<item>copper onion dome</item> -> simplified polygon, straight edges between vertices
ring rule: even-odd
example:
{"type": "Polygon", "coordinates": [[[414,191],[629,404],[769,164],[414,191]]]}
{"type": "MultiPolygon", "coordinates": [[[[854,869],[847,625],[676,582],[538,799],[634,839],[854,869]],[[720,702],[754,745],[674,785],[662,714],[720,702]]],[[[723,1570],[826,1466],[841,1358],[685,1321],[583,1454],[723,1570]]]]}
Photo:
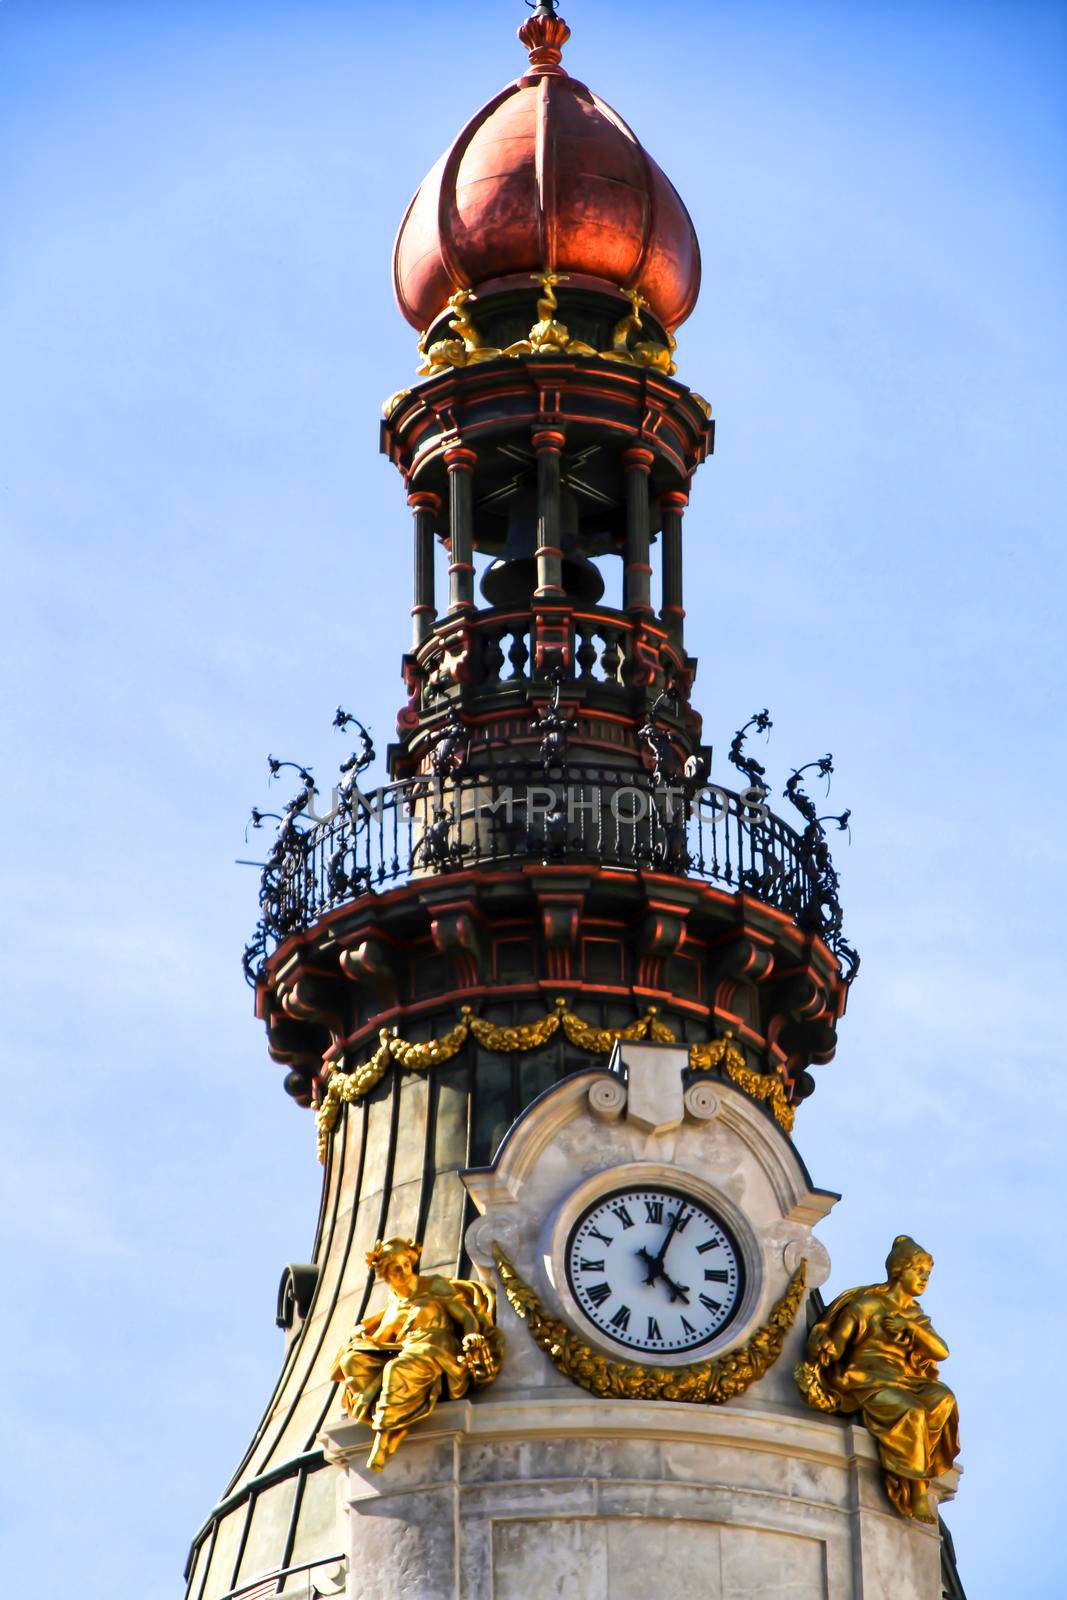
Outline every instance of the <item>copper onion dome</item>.
{"type": "Polygon", "coordinates": [[[671,331],[693,310],[701,284],[699,246],[689,214],[673,186],[616,112],[561,67],[561,51],[571,31],[550,0],[544,0],[518,31],[531,59],[525,74],[499,92],[474,116],[423,181],[401,224],[394,251],[394,286],[401,311],[419,329],[430,326],[456,288],[506,287],[500,280],[519,279],[528,287],[530,273],[563,271],[576,280],[642,294],[654,316],[671,331]]]}

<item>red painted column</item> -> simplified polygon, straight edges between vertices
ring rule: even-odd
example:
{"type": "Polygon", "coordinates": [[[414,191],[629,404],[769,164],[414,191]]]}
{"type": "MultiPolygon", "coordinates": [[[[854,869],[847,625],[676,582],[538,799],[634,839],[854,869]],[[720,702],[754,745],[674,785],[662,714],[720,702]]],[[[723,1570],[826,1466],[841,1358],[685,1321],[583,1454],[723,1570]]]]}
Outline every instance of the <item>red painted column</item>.
{"type": "Polygon", "coordinates": [[[472,487],[473,471],[477,458],[475,451],[458,445],[445,450],[444,459],[448,471],[450,523],[450,558],[449,571],[450,585],[449,608],[453,613],[474,609],[474,582],[472,511],[472,487]]]}
{"type": "Polygon", "coordinates": [[[624,571],[624,608],[636,620],[652,617],[649,518],[649,478],[654,455],[648,447],[634,446],[624,451],[623,462],[625,470],[627,509],[625,566],[624,571]]]}
{"type": "Polygon", "coordinates": [[[562,582],[562,552],[560,540],[561,454],[565,440],[562,431],[550,427],[534,430],[532,441],[537,455],[538,471],[537,532],[537,585],[534,595],[535,600],[554,600],[564,598],[562,582]]]}
{"type": "Polygon", "coordinates": [[[431,635],[436,615],[434,560],[434,529],[441,505],[440,497],[432,491],[414,491],[408,494],[408,504],[413,513],[414,529],[414,585],[412,613],[412,649],[416,650],[431,635]]]}
{"type": "Polygon", "coordinates": [[[688,503],[688,495],[683,491],[669,491],[660,496],[663,544],[662,557],[662,600],[660,616],[672,644],[680,651],[684,648],[683,560],[682,529],[683,516],[688,503]]]}

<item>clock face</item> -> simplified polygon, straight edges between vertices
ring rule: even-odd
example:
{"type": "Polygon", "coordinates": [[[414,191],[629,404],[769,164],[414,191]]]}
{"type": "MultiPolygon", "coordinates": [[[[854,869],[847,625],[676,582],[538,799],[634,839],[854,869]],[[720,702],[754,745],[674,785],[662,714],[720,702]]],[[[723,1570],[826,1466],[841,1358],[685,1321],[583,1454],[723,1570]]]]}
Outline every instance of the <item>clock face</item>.
{"type": "Polygon", "coordinates": [[[707,1205],[675,1189],[641,1185],[622,1189],[595,1201],[580,1217],[571,1232],[566,1251],[566,1269],[571,1290],[587,1317],[606,1335],[624,1346],[649,1353],[681,1353],[695,1349],[720,1333],[734,1317],[745,1289],[742,1258],[733,1236],[707,1205]]]}

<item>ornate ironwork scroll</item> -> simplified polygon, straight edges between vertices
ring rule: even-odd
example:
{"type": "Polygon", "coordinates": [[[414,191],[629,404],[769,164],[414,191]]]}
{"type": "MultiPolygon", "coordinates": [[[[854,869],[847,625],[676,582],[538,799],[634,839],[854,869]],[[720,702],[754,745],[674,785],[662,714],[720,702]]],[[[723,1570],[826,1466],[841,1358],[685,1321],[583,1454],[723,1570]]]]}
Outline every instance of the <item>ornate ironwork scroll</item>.
{"type": "MultiPolygon", "coordinates": [[[[346,900],[417,873],[443,873],[478,866],[504,867],[531,859],[572,860],[632,870],[648,867],[739,889],[791,915],[805,929],[818,933],[850,969],[857,958],[842,936],[836,876],[820,817],[793,777],[786,791],[809,820],[803,836],[748,795],[707,784],[699,770],[676,772],[665,749],[657,774],[570,760],[561,768],[558,744],[548,778],[541,760],[472,768],[461,722],[446,722],[433,755],[443,769],[362,792],[355,780],[365,765],[366,751],[354,758],[326,815],[316,816],[310,806],[315,790],[305,783],[284,815],[254,811],[255,827],[272,817],[280,826],[262,870],[259,926],[247,952],[246,972],[253,983],[273,948],[346,900]]],[[[646,738],[668,739],[650,712],[646,738]]]]}

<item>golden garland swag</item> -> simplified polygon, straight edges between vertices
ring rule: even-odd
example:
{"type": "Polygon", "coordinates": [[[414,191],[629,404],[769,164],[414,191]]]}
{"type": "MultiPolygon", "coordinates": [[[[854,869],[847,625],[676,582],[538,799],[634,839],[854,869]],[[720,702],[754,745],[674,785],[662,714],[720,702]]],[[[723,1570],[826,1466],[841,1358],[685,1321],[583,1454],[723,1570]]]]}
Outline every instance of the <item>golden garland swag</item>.
{"type": "MultiPolygon", "coordinates": [[[[621,1029],[595,1028],[567,1009],[567,1002],[560,997],[551,1012],[537,1021],[516,1025],[496,1025],[473,1015],[471,1007],[463,1005],[459,1022],[438,1038],[419,1042],[406,1041],[382,1028],[378,1046],[369,1058],[350,1072],[333,1069],[317,1111],[319,1160],[324,1162],[329,1140],[343,1105],[361,1100],[380,1081],[392,1063],[419,1072],[453,1059],[470,1036],[486,1050],[504,1053],[530,1051],[541,1047],[561,1029],[571,1045],[595,1055],[607,1055],[616,1041],[649,1039],[657,1043],[676,1044],[675,1033],[658,1019],[656,1007],[650,1007],[643,1017],[621,1029]]],[[[750,1070],[728,1031],[721,1039],[689,1046],[690,1070],[706,1071],[720,1066],[726,1076],[752,1098],[769,1102],[773,1117],[784,1132],[791,1133],[795,1115],[780,1078],[750,1070]]]]}

